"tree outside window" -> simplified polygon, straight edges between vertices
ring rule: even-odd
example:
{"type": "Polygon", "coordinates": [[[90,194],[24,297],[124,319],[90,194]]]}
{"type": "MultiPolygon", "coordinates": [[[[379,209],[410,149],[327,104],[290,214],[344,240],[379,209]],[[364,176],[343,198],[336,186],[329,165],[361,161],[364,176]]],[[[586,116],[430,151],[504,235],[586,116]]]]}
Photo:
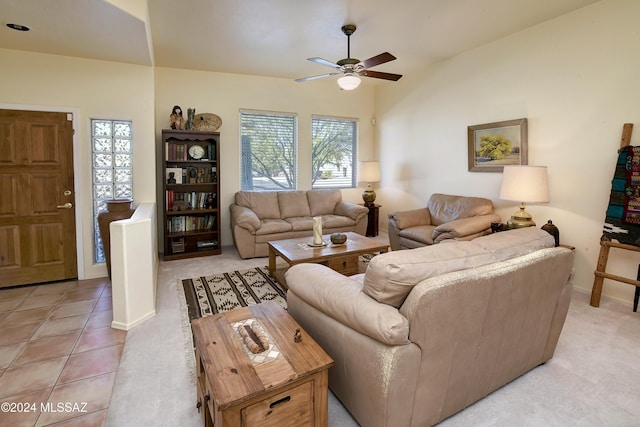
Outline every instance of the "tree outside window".
{"type": "Polygon", "coordinates": [[[354,168],[356,162],[357,134],[357,121],[352,119],[321,117],[314,116],[312,120],[312,188],[348,188],[356,186],[354,168]]]}
{"type": "Polygon", "coordinates": [[[288,190],[295,190],[297,186],[297,117],[293,114],[254,112],[241,112],[240,118],[241,128],[241,175],[241,188],[246,191],[255,190],[267,191],[288,190]]]}

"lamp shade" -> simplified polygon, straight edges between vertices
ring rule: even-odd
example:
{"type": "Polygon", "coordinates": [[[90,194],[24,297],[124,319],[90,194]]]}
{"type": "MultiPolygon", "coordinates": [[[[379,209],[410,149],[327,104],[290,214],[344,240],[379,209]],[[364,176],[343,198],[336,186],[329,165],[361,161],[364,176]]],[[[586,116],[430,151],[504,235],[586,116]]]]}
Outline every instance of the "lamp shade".
{"type": "Polygon", "coordinates": [[[359,161],[358,176],[358,182],[365,182],[369,183],[374,182],[380,182],[381,180],[380,166],[378,161],[359,161]]]}
{"type": "Polygon", "coordinates": [[[532,203],[544,203],[549,202],[548,179],[546,166],[504,166],[500,194],[500,199],[532,203]]]}
{"type": "Polygon", "coordinates": [[[361,81],[359,77],[349,73],[348,73],[338,79],[337,82],[340,88],[344,90],[351,90],[355,89],[360,85],[361,81]]]}

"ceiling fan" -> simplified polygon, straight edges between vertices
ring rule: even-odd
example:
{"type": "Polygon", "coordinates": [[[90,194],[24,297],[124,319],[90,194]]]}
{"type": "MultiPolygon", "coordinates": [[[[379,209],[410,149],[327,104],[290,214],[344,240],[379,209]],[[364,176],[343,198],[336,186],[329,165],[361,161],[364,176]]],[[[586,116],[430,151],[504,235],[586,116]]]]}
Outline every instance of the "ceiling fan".
{"type": "Polygon", "coordinates": [[[352,90],[358,87],[360,83],[360,76],[396,81],[400,79],[403,75],[368,70],[371,68],[381,64],[395,60],[397,58],[390,53],[385,52],[370,58],[363,61],[350,57],[350,37],[356,30],[356,26],[351,24],[342,26],[342,31],[347,37],[347,58],[339,60],[335,63],[322,58],[316,57],[309,58],[307,60],[333,68],[337,71],[319,75],[296,79],[295,82],[301,82],[342,74],[344,75],[338,79],[338,85],[345,90],[352,90]]]}

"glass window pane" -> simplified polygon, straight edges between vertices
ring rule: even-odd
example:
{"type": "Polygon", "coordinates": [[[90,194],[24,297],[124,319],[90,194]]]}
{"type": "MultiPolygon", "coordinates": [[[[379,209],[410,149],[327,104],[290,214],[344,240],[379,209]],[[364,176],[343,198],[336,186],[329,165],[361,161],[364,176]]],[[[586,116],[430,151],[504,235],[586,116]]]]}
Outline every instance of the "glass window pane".
{"type": "Polygon", "coordinates": [[[128,153],[132,152],[131,151],[130,143],[131,145],[131,140],[127,139],[116,139],[115,142],[114,151],[119,152],[128,153]]]}
{"type": "Polygon", "coordinates": [[[94,183],[98,184],[105,183],[111,183],[113,180],[113,173],[112,169],[94,169],[94,183]]]}
{"type": "Polygon", "coordinates": [[[263,191],[292,190],[297,189],[297,115],[290,114],[261,112],[241,112],[240,118],[241,124],[241,186],[242,190],[259,190],[263,191]]]}
{"type": "Polygon", "coordinates": [[[351,188],[356,186],[356,174],[354,170],[357,156],[357,120],[350,119],[323,117],[312,117],[312,188],[351,188]]]}
{"type": "Polygon", "coordinates": [[[120,153],[116,153],[115,156],[115,166],[120,168],[125,167],[131,167],[131,156],[128,154],[120,153]]]}
{"type": "Polygon", "coordinates": [[[117,199],[124,198],[132,198],[133,196],[132,188],[131,184],[119,184],[115,186],[115,197],[113,197],[117,199]]]}
{"type": "Polygon", "coordinates": [[[112,154],[110,153],[94,153],[94,167],[99,168],[111,167],[112,165],[112,154]]]}
{"type": "Polygon", "coordinates": [[[105,185],[101,185],[98,184],[94,185],[94,199],[100,199],[104,200],[113,198],[113,185],[109,184],[105,185]]]}
{"type": "Polygon", "coordinates": [[[130,138],[131,136],[131,123],[129,122],[114,122],[114,136],[119,137],[125,137],[130,138]]]}
{"type": "Polygon", "coordinates": [[[132,178],[132,173],[131,169],[127,168],[117,168],[119,169],[115,169],[115,182],[121,183],[124,182],[130,182],[132,178]]]}
{"type": "Polygon", "coordinates": [[[93,122],[92,131],[93,135],[98,136],[111,136],[112,121],[108,121],[94,120],[93,122]]]}
{"type": "Polygon", "coordinates": [[[112,148],[111,139],[109,138],[100,138],[94,137],[93,140],[93,148],[94,152],[107,152],[111,153],[112,152],[112,148]]]}

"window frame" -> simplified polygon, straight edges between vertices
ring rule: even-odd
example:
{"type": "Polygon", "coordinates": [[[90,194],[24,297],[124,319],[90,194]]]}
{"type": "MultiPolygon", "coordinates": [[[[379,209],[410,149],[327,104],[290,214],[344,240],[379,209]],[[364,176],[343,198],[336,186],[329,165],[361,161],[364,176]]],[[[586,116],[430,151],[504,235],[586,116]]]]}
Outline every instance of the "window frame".
{"type": "MultiPolygon", "coordinates": [[[[345,117],[321,115],[311,115],[311,139],[312,143],[311,154],[311,189],[338,189],[357,188],[357,165],[359,138],[359,119],[350,117],[345,117]],[[316,182],[323,178],[317,177],[314,180],[314,163],[314,149],[313,145],[314,141],[314,127],[316,120],[332,121],[350,123],[353,127],[353,136],[350,159],[351,165],[351,172],[350,181],[348,184],[336,185],[317,185],[316,182]]],[[[318,168],[318,172],[320,172],[320,168],[318,168]]]]}
{"type": "Polygon", "coordinates": [[[134,159],[133,155],[134,135],[133,121],[121,119],[106,119],[90,118],[91,167],[91,193],[93,212],[93,263],[105,263],[106,259],[97,219],[100,213],[106,211],[106,201],[114,199],[133,199],[133,172],[134,159]],[[111,135],[97,135],[95,124],[99,122],[111,124],[111,135]],[[110,139],[111,151],[101,150],[96,149],[96,138],[110,139]],[[129,137],[116,135],[115,129],[118,124],[125,124],[129,129],[129,137]],[[99,157],[107,152],[111,153],[111,166],[98,165],[99,157]],[[129,166],[116,166],[116,156],[126,154],[129,158],[129,166]],[[100,181],[98,177],[98,171],[111,169],[111,179],[107,181],[100,181]],[[128,140],[128,150],[117,150],[117,140],[128,140]],[[117,181],[118,171],[127,171],[130,181],[117,181]],[[99,197],[99,191],[104,191],[106,197],[99,197]],[[121,190],[116,189],[121,183],[121,190]],[[111,186],[110,191],[105,188],[111,186]],[[103,189],[99,190],[100,185],[103,189]]]}
{"type": "Polygon", "coordinates": [[[299,187],[299,140],[298,136],[299,122],[297,113],[257,110],[241,109],[239,113],[240,165],[240,186],[242,191],[296,191],[299,187]],[[247,159],[248,155],[245,151],[246,145],[252,142],[245,139],[250,136],[244,132],[244,127],[243,118],[246,116],[252,116],[261,117],[265,121],[270,117],[274,117],[291,120],[292,131],[291,136],[291,159],[293,170],[287,171],[290,178],[286,182],[290,183],[291,187],[281,186],[272,181],[279,181],[272,176],[265,177],[267,180],[263,187],[256,188],[256,178],[253,173],[253,157],[247,159]],[[244,176],[246,175],[245,166],[251,160],[251,186],[246,186],[249,178],[244,176]]]}

